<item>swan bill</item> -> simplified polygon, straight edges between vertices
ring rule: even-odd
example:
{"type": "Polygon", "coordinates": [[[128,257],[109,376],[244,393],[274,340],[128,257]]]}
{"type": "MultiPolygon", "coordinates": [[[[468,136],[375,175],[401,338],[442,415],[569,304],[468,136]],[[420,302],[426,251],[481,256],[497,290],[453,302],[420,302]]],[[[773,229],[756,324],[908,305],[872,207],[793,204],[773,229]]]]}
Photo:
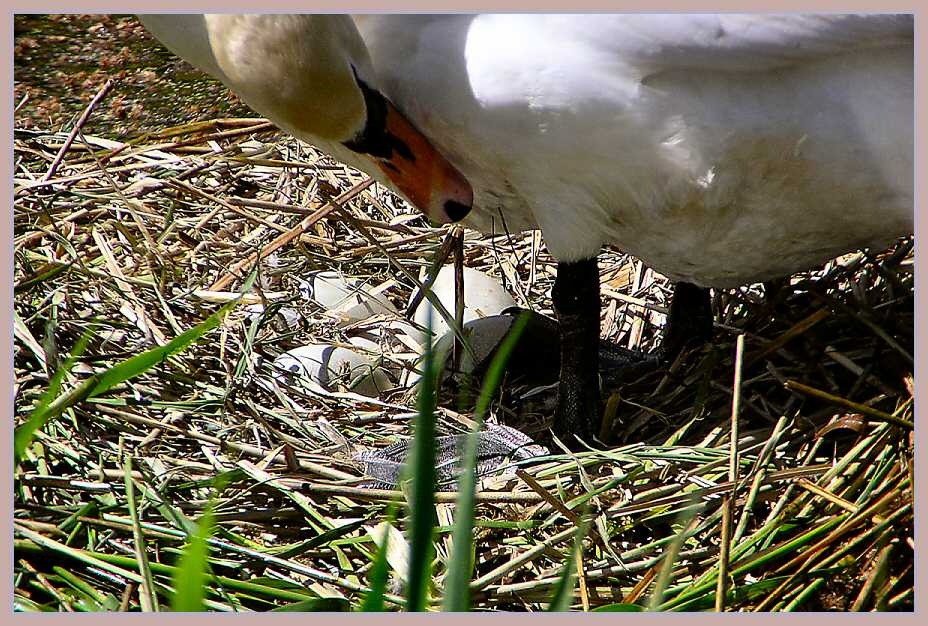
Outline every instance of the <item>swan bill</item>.
{"type": "Polygon", "coordinates": [[[358,80],[365,97],[367,116],[365,127],[358,137],[343,144],[350,149],[372,157],[380,170],[407,199],[434,222],[443,223],[457,222],[467,216],[473,205],[473,193],[471,185],[455,166],[387,99],[358,80]]]}

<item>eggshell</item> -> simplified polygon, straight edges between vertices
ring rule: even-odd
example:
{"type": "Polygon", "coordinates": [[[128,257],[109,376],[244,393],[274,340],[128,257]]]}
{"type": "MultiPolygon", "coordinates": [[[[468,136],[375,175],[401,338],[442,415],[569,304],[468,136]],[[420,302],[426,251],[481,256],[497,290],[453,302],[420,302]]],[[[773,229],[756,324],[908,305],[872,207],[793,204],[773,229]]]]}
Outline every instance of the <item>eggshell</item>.
{"type": "Polygon", "coordinates": [[[304,297],[315,302],[324,308],[327,314],[335,317],[345,324],[357,322],[378,314],[397,315],[397,310],[385,295],[371,293],[371,287],[361,280],[356,278],[344,277],[336,272],[326,271],[312,274],[300,283],[300,290],[304,297]]]}

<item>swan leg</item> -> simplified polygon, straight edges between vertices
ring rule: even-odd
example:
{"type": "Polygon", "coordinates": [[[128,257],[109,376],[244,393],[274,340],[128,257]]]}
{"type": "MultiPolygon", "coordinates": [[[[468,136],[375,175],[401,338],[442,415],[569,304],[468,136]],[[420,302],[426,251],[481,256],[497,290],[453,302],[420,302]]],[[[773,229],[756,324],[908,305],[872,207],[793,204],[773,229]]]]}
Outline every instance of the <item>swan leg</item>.
{"type": "Polygon", "coordinates": [[[654,354],[646,354],[599,342],[600,296],[596,259],[572,263],[560,263],[552,295],[560,332],[560,372],[557,407],[552,428],[555,435],[570,447],[575,447],[577,437],[592,445],[601,425],[602,405],[599,384],[600,366],[604,368],[604,378],[607,388],[632,371],[656,367],[673,361],[690,342],[702,343],[711,339],[712,321],[709,290],[689,283],[679,282],[675,287],[660,347],[654,354]]]}
{"type": "Polygon", "coordinates": [[[658,351],[658,358],[661,363],[671,363],[689,343],[706,343],[712,338],[712,317],[710,293],[708,289],[684,282],[677,282],[675,286],[660,347],[658,351]]]}
{"type": "Polygon", "coordinates": [[[559,324],[560,342],[560,370],[557,405],[552,429],[555,435],[570,448],[578,447],[577,438],[592,444],[601,421],[602,407],[599,384],[600,312],[600,291],[596,257],[575,262],[559,262],[552,294],[553,307],[559,324]]]}

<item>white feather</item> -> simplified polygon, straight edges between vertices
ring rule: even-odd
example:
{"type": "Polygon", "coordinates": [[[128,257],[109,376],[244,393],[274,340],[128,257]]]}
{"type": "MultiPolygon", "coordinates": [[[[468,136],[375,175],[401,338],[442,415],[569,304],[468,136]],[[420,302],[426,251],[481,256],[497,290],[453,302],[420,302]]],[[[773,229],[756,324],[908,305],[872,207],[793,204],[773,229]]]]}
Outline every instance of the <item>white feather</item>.
{"type": "Polygon", "coordinates": [[[593,257],[602,244],[613,244],[675,279],[723,287],[790,274],[859,246],[880,246],[913,229],[913,93],[911,16],[617,15],[493,15],[377,16],[357,20],[384,91],[466,176],[474,187],[476,208],[466,222],[482,230],[521,229],[540,226],[549,249],[561,261],[593,257]]]}

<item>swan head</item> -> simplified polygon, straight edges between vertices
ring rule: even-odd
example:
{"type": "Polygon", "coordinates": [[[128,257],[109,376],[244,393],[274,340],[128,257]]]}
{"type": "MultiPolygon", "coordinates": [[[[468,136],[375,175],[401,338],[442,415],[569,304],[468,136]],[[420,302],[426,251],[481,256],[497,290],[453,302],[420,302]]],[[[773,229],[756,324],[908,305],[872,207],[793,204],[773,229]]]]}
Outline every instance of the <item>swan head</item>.
{"type": "Polygon", "coordinates": [[[342,146],[355,154],[354,163],[382,180],[387,180],[413,204],[436,222],[460,221],[472,208],[473,192],[467,180],[397,108],[379,92],[368,52],[351,18],[346,15],[290,15],[172,14],[139,16],[146,27],[172,51],[223,82],[249,106],[291,134],[310,143],[342,146]]]}

